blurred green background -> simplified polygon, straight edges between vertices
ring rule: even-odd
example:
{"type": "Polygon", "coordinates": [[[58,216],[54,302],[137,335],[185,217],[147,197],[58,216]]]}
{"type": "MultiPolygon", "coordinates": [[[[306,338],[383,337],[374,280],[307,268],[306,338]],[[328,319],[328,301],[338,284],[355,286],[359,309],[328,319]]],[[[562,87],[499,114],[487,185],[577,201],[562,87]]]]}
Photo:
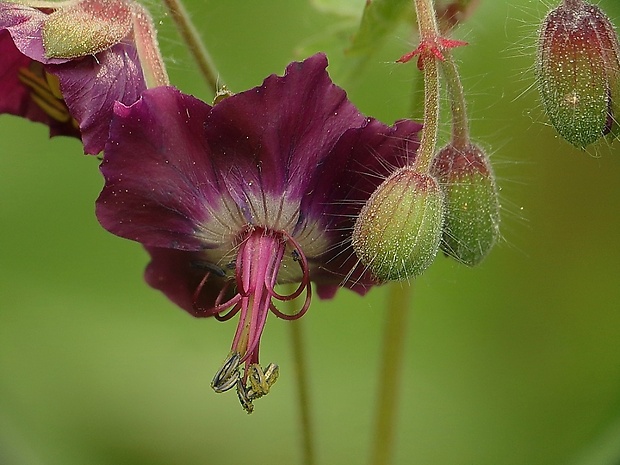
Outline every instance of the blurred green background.
{"type": "MultiPolygon", "coordinates": [[[[537,26],[550,2],[484,0],[474,16],[455,34],[471,44],[456,51],[470,106],[473,137],[489,150],[502,189],[503,239],[483,264],[471,270],[442,257],[414,285],[397,440],[396,464],[455,465],[617,465],[620,461],[620,215],[620,142],[584,153],[557,139],[538,102],[533,73],[537,26]]],[[[301,463],[288,324],[270,316],[261,347],[262,361],[279,363],[282,376],[270,395],[256,403],[255,413],[248,417],[239,406],[235,394],[216,395],[208,385],[229,349],[236,323],[192,319],[142,282],[147,256],[137,244],[110,235],[97,225],[92,206],[102,185],[95,158],[82,156],[78,142],[64,138],[47,139],[47,128],[4,115],[0,121],[0,465],[53,465],[288,464],[301,463]]],[[[307,0],[245,1],[188,0],[187,5],[229,87],[236,92],[258,84],[270,73],[281,73],[288,61],[321,48],[329,50],[334,78],[362,111],[389,123],[409,115],[410,97],[418,72],[415,66],[395,65],[393,61],[416,45],[409,25],[396,26],[355,82],[344,82],[342,44],[356,20],[316,10],[307,0]]],[[[343,290],[333,301],[315,302],[304,319],[320,464],[366,464],[370,443],[386,292],[385,286],[362,298],[343,290]]],[[[149,4],[160,26],[160,41],[173,83],[183,90],[208,100],[212,98],[160,5],[149,4]]],[[[599,2],[611,17],[620,21],[620,6],[616,0],[599,2]]]]}

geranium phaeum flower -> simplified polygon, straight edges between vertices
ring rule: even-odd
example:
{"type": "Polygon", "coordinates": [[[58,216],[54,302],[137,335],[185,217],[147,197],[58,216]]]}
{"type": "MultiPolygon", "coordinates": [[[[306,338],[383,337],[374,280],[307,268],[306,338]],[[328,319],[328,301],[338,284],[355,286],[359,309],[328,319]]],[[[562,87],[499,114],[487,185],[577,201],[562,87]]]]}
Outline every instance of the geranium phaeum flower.
{"type": "Polygon", "coordinates": [[[262,369],[258,356],[260,339],[269,311],[284,319],[299,318],[309,307],[313,280],[321,297],[331,297],[340,285],[364,294],[376,281],[357,261],[349,241],[356,214],[370,194],[393,167],[411,163],[418,145],[419,124],[404,120],[391,127],[364,116],[347,100],[345,92],[332,83],[326,71],[327,61],[324,55],[316,55],[300,63],[291,63],[283,77],[271,76],[259,87],[229,97],[213,107],[167,86],[145,91],[139,101],[129,107],[117,103],[101,168],[106,183],[97,203],[97,215],[102,225],[114,234],[143,243],[153,258],[146,271],[146,281],[195,317],[212,316],[225,321],[237,313],[241,314],[229,357],[213,380],[212,386],[218,393],[236,386],[242,405],[251,412],[252,401],[267,393],[279,373],[273,363],[262,369]],[[303,304],[296,315],[284,314],[275,303],[301,297],[303,304]],[[283,295],[274,290],[277,283],[300,283],[292,294],[283,295]]]}
{"type": "MultiPolygon", "coordinates": [[[[134,103],[147,86],[139,53],[140,47],[152,32],[149,18],[141,7],[127,0],[82,0],[43,4],[48,8],[38,8],[0,1],[0,112],[20,116],[50,125],[50,135],[67,135],[82,138],[85,153],[96,154],[102,151],[108,136],[108,131],[115,100],[128,104],[134,103]]],[[[143,49],[157,47],[153,37],[150,45],[144,45],[143,49]]],[[[157,55],[157,51],[149,50],[145,55],[157,55]]]]}

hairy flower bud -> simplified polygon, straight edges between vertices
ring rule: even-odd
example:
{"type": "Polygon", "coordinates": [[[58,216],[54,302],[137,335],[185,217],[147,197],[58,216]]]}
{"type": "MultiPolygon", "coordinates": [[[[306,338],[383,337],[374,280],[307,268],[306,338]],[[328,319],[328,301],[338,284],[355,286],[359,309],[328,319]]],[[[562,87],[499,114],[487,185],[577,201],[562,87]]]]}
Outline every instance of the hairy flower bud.
{"type": "Polygon", "coordinates": [[[131,29],[132,14],[130,4],[123,0],[82,0],[69,7],[59,9],[49,15],[44,24],[42,35],[45,52],[48,58],[73,58],[96,54],[118,43],[130,33],[131,29]]]}
{"type": "Polygon", "coordinates": [[[469,266],[477,265],[488,253],[499,237],[500,208],[495,180],[488,158],[478,146],[470,144],[463,149],[458,149],[452,145],[445,146],[434,158],[430,172],[437,178],[445,196],[445,216],[441,246],[442,251],[447,255],[469,266]]]}
{"type": "Polygon", "coordinates": [[[553,125],[559,134],[572,144],[582,148],[594,142],[614,129],[620,91],[620,49],[616,33],[609,20],[599,7],[580,0],[565,0],[562,4],[548,14],[541,27],[538,48],[537,71],[538,84],[545,109],[553,125]]]}
{"type": "Polygon", "coordinates": [[[362,209],[355,224],[352,239],[352,245],[361,262],[380,280],[396,280],[419,275],[432,263],[438,251],[443,218],[443,195],[438,183],[432,176],[414,171],[410,168],[404,168],[395,172],[376,189],[362,209]]]}

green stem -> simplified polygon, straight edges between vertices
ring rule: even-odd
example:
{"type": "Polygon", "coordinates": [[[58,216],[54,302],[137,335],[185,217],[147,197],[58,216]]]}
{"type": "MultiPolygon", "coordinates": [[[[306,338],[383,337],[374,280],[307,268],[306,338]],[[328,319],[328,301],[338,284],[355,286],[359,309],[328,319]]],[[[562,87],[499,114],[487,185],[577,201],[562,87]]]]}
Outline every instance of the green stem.
{"type": "Polygon", "coordinates": [[[300,430],[303,462],[304,465],[315,465],[315,448],[314,431],[311,413],[311,404],[309,392],[308,370],[303,331],[302,320],[294,320],[289,323],[293,353],[297,394],[297,398],[299,409],[300,430]]]}
{"type": "MultiPolygon", "coordinates": [[[[414,166],[417,171],[423,173],[428,173],[436,148],[438,134],[440,105],[439,98],[439,79],[437,59],[432,53],[427,53],[423,51],[420,57],[424,75],[424,113],[422,138],[414,166]]],[[[415,4],[421,43],[436,44],[439,33],[435,12],[432,0],[415,0],[415,4]]]]}
{"type": "Polygon", "coordinates": [[[435,154],[438,136],[440,103],[439,98],[439,80],[437,58],[427,55],[421,56],[422,60],[424,75],[424,112],[422,136],[416,159],[414,163],[414,169],[421,173],[428,173],[430,169],[431,163],[435,154]]]}
{"type": "Polygon", "coordinates": [[[417,120],[421,120],[423,117],[424,95],[424,83],[423,79],[416,78],[413,83],[412,88],[411,106],[410,113],[410,118],[417,120]]]}
{"type": "Polygon", "coordinates": [[[132,19],[136,48],[139,56],[147,86],[147,88],[151,88],[169,85],[170,83],[164,62],[160,52],[156,36],[156,31],[149,13],[142,5],[136,3],[132,5],[132,19]]]}
{"type": "Polygon", "coordinates": [[[432,0],[414,0],[420,34],[420,38],[422,41],[436,38],[439,34],[438,26],[435,11],[432,0]]]}
{"type": "Polygon", "coordinates": [[[469,144],[470,135],[469,134],[469,125],[463,88],[455,61],[450,50],[446,50],[444,53],[445,60],[442,64],[443,73],[445,78],[450,101],[452,116],[452,145],[458,149],[462,149],[469,144]]]}
{"type": "Polygon", "coordinates": [[[215,94],[217,89],[224,86],[224,85],[209,53],[201,39],[198,32],[190,19],[188,14],[180,0],[163,0],[171,15],[176,25],[179,32],[186,43],[204,78],[215,94]]]}
{"type": "Polygon", "coordinates": [[[379,377],[379,390],[377,396],[375,419],[374,441],[371,453],[371,465],[388,465],[392,463],[395,438],[396,413],[398,405],[407,330],[407,316],[409,312],[412,292],[410,284],[402,282],[394,282],[389,286],[386,318],[383,341],[383,347],[379,377]]]}

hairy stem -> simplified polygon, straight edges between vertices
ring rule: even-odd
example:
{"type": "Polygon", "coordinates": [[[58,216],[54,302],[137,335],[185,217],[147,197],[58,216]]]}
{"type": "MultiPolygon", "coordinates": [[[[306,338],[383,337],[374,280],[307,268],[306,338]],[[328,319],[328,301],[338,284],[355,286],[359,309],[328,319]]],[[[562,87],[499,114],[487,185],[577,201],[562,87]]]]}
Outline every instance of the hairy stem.
{"type": "Polygon", "coordinates": [[[424,77],[424,109],[423,128],[421,140],[414,166],[417,171],[421,173],[428,173],[436,150],[439,124],[439,113],[440,109],[438,64],[436,58],[428,55],[421,56],[423,65],[424,77]]]}
{"type": "Polygon", "coordinates": [[[439,34],[438,26],[434,6],[432,0],[414,0],[415,7],[420,35],[421,40],[431,39],[438,36],[439,34]]]}
{"type": "MultiPolygon", "coordinates": [[[[422,67],[424,74],[424,113],[422,137],[414,167],[418,172],[425,173],[429,171],[432,160],[435,154],[438,133],[440,104],[439,99],[439,79],[437,59],[434,55],[423,51],[420,57],[422,67]]],[[[436,43],[439,33],[435,12],[432,0],[415,0],[415,5],[421,42],[429,44],[436,43]]]]}
{"type": "Polygon", "coordinates": [[[382,353],[375,416],[375,426],[373,434],[374,441],[371,453],[370,465],[388,465],[392,464],[395,438],[396,415],[398,406],[407,328],[407,317],[409,310],[412,292],[409,283],[395,282],[389,286],[386,319],[383,340],[383,349],[382,353]]]}
{"type": "Polygon", "coordinates": [[[442,64],[443,73],[445,78],[450,101],[452,116],[452,145],[458,149],[463,149],[469,142],[469,125],[466,108],[466,103],[463,89],[457,67],[451,52],[448,50],[444,52],[445,60],[442,64]]]}
{"type": "Polygon", "coordinates": [[[188,14],[180,0],[163,0],[175,23],[180,34],[187,45],[190,52],[198,65],[199,69],[205,80],[215,94],[218,88],[225,86],[222,81],[210,55],[206,47],[200,38],[198,32],[190,19],[188,14]]]}
{"type": "Polygon", "coordinates": [[[314,431],[311,410],[311,402],[309,392],[308,370],[303,331],[302,320],[294,320],[289,322],[295,370],[295,374],[299,414],[300,429],[303,463],[305,465],[315,465],[315,448],[314,431]]]}
{"type": "Polygon", "coordinates": [[[160,53],[156,35],[156,31],[151,18],[147,10],[142,5],[135,3],[132,7],[132,20],[134,32],[134,37],[138,54],[140,58],[147,87],[150,88],[169,85],[170,83],[163,59],[160,53]]]}

